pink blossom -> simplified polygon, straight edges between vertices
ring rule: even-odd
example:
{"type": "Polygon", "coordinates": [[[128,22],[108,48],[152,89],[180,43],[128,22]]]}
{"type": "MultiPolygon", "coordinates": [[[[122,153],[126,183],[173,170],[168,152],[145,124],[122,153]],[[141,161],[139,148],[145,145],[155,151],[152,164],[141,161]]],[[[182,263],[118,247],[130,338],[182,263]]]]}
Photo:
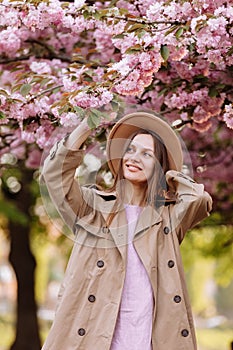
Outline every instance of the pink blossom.
{"type": "Polygon", "coordinates": [[[135,35],[134,33],[130,33],[124,36],[124,40],[120,39],[116,39],[114,38],[112,39],[113,43],[115,46],[117,48],[123,53],[127,52],[125,51],[138,43],[138,39],[135,35]]]}
{"type": "Polygon", "coordinates": [[[145,107],[146,108],[159,112],[161,109],[162,104],[163,106],[164,100],[164,95],[159,95],[159,89],[158,87],[151,91],[150,91],[144,96],[147,100],[144,105],[145,107]]]}
{"type": "Polygon", "coordinates": [[[19,12],[15,9],[11,8],[9,3],[5,4],[0,4],[0,26],[5,27],[10,26],[14,27],[12,26],[18,27],[20,24],[19,12]]]}
{"type": "Polygon", "coordinates": [[[226,33],[226,27],[228,24],[228,22],[224,17],[220,16],[222,17],[215,18],[211,18],[207,21],[207,25],[208,25],[210,31],[213,32],[218,33],[218,35],[225,35],[226,33]]]}
{"type": "Polygon", "coordinates": [[[38,115],[42,115],[49,112],[51,107],[51,101],[48,96],[42,96],[42,98],[36,100],[35,103],[35,108],[38,114],[38,115]]]}
{"type": "Polygon", "coordinates": [[[86,20],[81,16],[75,18],[74,24],[72,28],[72,32],[75,33],[80,33],[86,29],[87,30],[93,29],[95,25],[95,21],[91,20],[86,20]]]}
{"type": "Polygon", "coordinates": [[[125,79],[118,84],[115,85],[115,88],[117,92],[123,95],[138,95],[143,92],[144,85],[143,81],[139,78],[141,78],[140,71],[136,69],[134,69],[125,79]]]}
{"type": "Polygon", "coordinates": [[[29,151],[27,160],[25,162],[26,167],[33,169],[38,169],[39,167],[40,166],[42,153],[37,149],[33,149],[29,151]]]}
{"type": "Polygon", "coordinates": [[[73,81],[71,77],[64,75],[62,79],[62,82],[64,86],[64,89],[67,91],[73,91],[77,89],[77,85],[78,81],[74,79],[73,81]]]}
{"type": "Polygon", "coordinates": [[[128,9],[129,13],[131,13],[133,15],[137,16],[139,15],[138,11],[134,5],[135,4],[132,4],[128,1],[123,0],[119,0],[117,1],[117,5],[119,8],[123,8],[128,9]]]}
{"type": "Polygon", "coordinates": [[[112,48],[112,44],[111,35],[102,30],[98,29],[96,29],[94,33],[94,38],[96,41],[96,46],[97,50],[105,50],[110,47],[112,48]]]}
{"type": "Polygon", "coordinates": [[[36,142],[38,146],[42,149],[51,147],[52,146],[50,138],[51,135],[54,130],[54,127],[50,124],[49,120],[42,120],[41,123],[42,125],[38,127],[35,133],[36,137],[36,142]]]}
{"type": "Polygon", "coordinates": [[[231,105],[226,105],[225,108],[225,113],[223,115],[223,119],[228,127],[231,129],[233,129],[233,106],[231,105]]]}
{"type": "Polygon", "coordinates": [[[173,48],[173,50],[170,50],[170,57],[169,55],[170,60],[175,61],[180,61],[186,57],[189,53],[188,49],[185,48],[185,47],[182,47],[178,48],[173,48]]]}
{"type": "Polygon", "coordinates": [[[62,23],[63,27],[68,28],[72,28],[72,27],[74,23],[74,19],[71,15],[67,14],[69,15],[64,15],[62,19],[62,23]]]}
{"type": "Polygon", "coordinates": [[[207,19],[207,16],[205,15],[200,15],[200,16],[192,18],[191,23],[191,29],[192,33],[196,33],[196,30],[200,24],[205,24],[207,19]]]}
{"type": "Polygon", "coordinates": [[[98,108],[108,103],[112,100],[113,96],[113,94],[106,89],[104,88],[100,88],[93,94],[89,93],[85,91],[82,91],[73,97],[70,98],[70,102],[73,106],[77,105],[83,108],[98,108]]]}
{"type": "Polygon", "coordinates": [[[100,99],[100,105],[99,105],[100,107],[109,103],[113,98],[113,94],[109,91],[107,89],[101,88],[99,90],[100,94],[101,92],[100,99]]]}
{"type": "Polygon", "coordinates": [[[159,2],[155,2],[155,4],[151,5],[147,11],[146,14],[148,19],[153,22],[154,21],[159,20],[161,15],[161,4],[159,2]]]}
{"type": "Polygon", "coordinates": [[[40,20],[40,11],[36,9],[32,6],[31,7],[28,13],[25,13],[23,17],[22,16],[22,21],[24,25],[33,31],[35,31],[39,24],[40,20]]]}
{"type": "Polygon", "coordinates": [[[206,111],[202,106],[196,106],[194,110],[193,115],[192,117],[195,123],[202,123],[208,121],[211,116],[211,113],[206,111]]]}
{"type": "Polygon", "coordinates": [[[180,21],[185,18],[185,19],[189,19],[192,13],[192,7],[190,3],[188,2],[181,4],[174,1],[172,1],[170,5],[164,6],[164,8],[163,12],[165,17],[172,19],[179,21],[180,21]]]}
{"type": "Polygon", "coordinates": [[[21,136],[22,140],[29,144],[32,143],[34,143],[36,141],[36,137],[34,136],[36,136],[34,130],[33,132],[24,130],[21,132],[21,136]]]}
{"type": "Polygon", "coordinates": [[[215,49],[217,50],[210,50],[206,53],[206,57],[207,55],[209,61],[215,64],[220,69],[224,70],[226,66],[226,65],[223,58],[221,53],[219,49],[215,49]]]}
{"type": "Polygon", "coordinates": [[[30,64],[30,69],[34,72],[38,74],[51,74],[51,69],[50,65],[46,62],[40,62],[42,61],[38,62],[35,61],[30,64]]]}
{"type": "Polygon", "coordinates": [[[62,22],[63,15],[63,11],[61,7],[61,3],[57,0],[51,0],[48,4],[44,2],[40,2],[37,8],[33,6],[30,7],[28,13],[25,12],[23,17],[22,18],[24,25],[33,31],[36,31],[36,28],[42,30],[49,26],[50,24],[54,24],[57,25],[62,22]]]}
{"type": "Polygon", "coordinates": [[[3,107],[4,107],[5,103],[6,105],[7,99],[5,95],[1,95],[0,93],[0,106],[3,107]]]}
{"type": "Polygon", "coordinates": [[[52,24],[58,25],[62,22],[63,14],[63,10],[61,6],[61,3],[57,0],[50,0],[49,4],[48,4],[44,2],[40,2],[38,6],[38,10],[40,11],[40,21],[38,27],[38,28],[43,30],[45,28],[52,24]]]}
{"type": "Polygon", "coordinates": [[[149,8],[152,2],[151,0],[137,0],[137,7],[139,10],[141,15],[146,16],[146,12],[149,8]]]}
{"type": "Polygon", "coordinates": [[[109,71],[114,70],[118,71],[119,72],[121,76],[125,76],[129,73],[131,69],[129,65],[130,64],[130,60],[128,56],[126,56],[120,61],[113,64],[109,70],[109,71]]]}
{"type": "Polygon", "coordinates": [[[200,123],[196,123],[195,121],[192,125],[192,128],[199,132],[205,132],[209,130],[211,128],[212,124],[210,120],[200,123]]]}
{"type": "Polygon", "coordinates": [[[17,35],[10,27],[5,30],[2,30],[0,33],[0,53],[4,53],[3,54],[7,53],[8,56],[11,56],[15,54],[20,47],[21,45],[21,41],[17,35]]]}
{"type": "Polygon", "coordinates": [[[153,69],[153,65],[152,63],[150,54],[146,52],[142,52],[139,56],[139,61],[141,64],[141,68],[144,70],[149,70],[153,69]]]}
{"type": "Polygon", "coordinates": [[[104,68],[100,67],[99,67],[95,69],[93,76],[93,81],[97,82],[101,82],[103,80],[103,76],[105,73],[104,68]]]}
{"type": "Polygon", "coordinates": [[[85,0],[74,0],[74,4],[75,8],[79,9],[80,8],[84,6],[85,2],[85,0]]]}
{"type": "Polygon", "coordinates": [[[54,107],[50,109],[52,110],[51,111],[54,116],[59,120],[60,116],[59,112],[59,108],[58,107],[54,107]]]}
{"type": "Polygon", "coordinates": [[[67,127],[76,127],[79,123],[79,118],[77,114],[72,112],[70,112],[66,114],[62,114],[60,117],[60,122],[62,126],[67,127]]]}
{"type": "Polygon", "coordinates": [[[205,100],[203,102],[202,100],[202,105],[205,110],[211,114],[211,116],[218,116],[221,112],[221,107],[225,99],[226,95],[223,93],[219,96],[221,97],[213,97],[207,96],[205,100]]]}
{"type": "MultiPolygon", "coordinates": [[[[229,0],[208,0],[182,1],[146,0],[106,2],[101,1],[95,2],[94,6],[85,6],[85,0],[76,0],[65,4],[57,0],[42,1],[37,3],[21,1],[15,2],[3,0],[0,5],[0,53],[2,62],[0,80],[0,105],[4,118],[1,122],[0,154],[13,151],[20,158],[25,160],[25,166],[37,168],[40,155],[39,147],[47,150],[58,139],[62,137],[79,123],[79,116],[73,112],[75,106],[91,109],[103,107],[104,117],[100,122],[105,127],[110,127],[117,112],[111,108],[112,92],[120,94],[125,106],[125,112],[144,108],[163,112],[170,122],[177,120],[192,121],[192,125],[188,124],[181,130],[189,147],[194,164],[194,168],[216,195],[218,187],[215,174],[221,169],[220,180],[229,182],[229,176],[232,172],[231,148],[226,146],[230,144],[233,125],[232,119],[233,97],[231,92],[233,83],[231,68],[233,61],[232,49],[233,43],[233,9],[229,0]],[[31,84],[30,94],[25,97],[20,92],[20,86],[25,83],[31,84]],[[163,60],[160,53],[162,45],[166,45],[170,52],[167,61],[163,60]],[[216,87],[217,96],[211,97],[211,87],[216,87]],[[60,114],[63,106],[71,111],[60,114]],[[95,18],[103,10],[106,16],[95,18]],[[222,166],[210,166],[215,162],[219,162],[222,166]],[[183,22],[172,25],[174,21],[183,22]],[[183,27],[182,33],[176,31],[183,27]],[[130,51],[136,44],[135,51],[130,51]],[[51,89],[62,85],[59,89],[51,89]],[[124,6],[128,12],[124,13],[124,6]],[[84,13],[89,15],[84,18],[84,13]]],[[[222,188],[220,196],[227,195],[222,188]]]]}

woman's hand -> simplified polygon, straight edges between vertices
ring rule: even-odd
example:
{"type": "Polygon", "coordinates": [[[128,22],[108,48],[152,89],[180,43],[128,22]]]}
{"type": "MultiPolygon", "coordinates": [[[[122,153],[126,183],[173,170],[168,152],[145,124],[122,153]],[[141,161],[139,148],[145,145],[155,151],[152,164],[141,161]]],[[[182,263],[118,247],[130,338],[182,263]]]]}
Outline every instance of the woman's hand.
{"type": "Polygon", "coordinates": [[[92,130],[89,127],[87,122],[87,118],[86,118],[81,121],[81,122],[71,133],[65,142],[65,146],[69,149],[72,150],[76,150],[80,148],[82,144],[86,141],[87,137],[91,134],[92,130]]]}

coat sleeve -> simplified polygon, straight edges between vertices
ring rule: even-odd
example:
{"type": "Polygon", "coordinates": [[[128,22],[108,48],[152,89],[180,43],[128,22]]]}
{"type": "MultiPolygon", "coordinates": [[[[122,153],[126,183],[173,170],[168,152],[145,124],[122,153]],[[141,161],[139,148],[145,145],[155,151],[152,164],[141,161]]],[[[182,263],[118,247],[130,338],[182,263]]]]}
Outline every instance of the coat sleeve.
{"type": "Polygon", "coordinates": [[[83,150],[69,150],[65,145],[65,140],[56,143],[51,150],[49,155],[45,160],[42,168],[40,180],[41,186],[46,186],[50,197],[57,210],[67,225],[73,230],[77,215],[85,215],[88,207],[88,204],[91,200],[92,191],[87,188],[81,188],[78,182],[75,178],[75,174],[77,167],[81,164],[83,157],[83,150]]]}
{"type": "Polygon", "coordinates": [[[212,200],[210,196],[204,189],[204,185],[196,183],[193,179],[179,172],[173,170],[169,170],[166,174],[166,180],[168,185],[171,190],[175,192],[177,196],[177,200],[176,204],[172,207],[172,214],[173,226],[175,225],[179,241],[180,242],[182,241],[187,230],[193,227],[206,217],[208,216],[212,208],[212,200]]]}

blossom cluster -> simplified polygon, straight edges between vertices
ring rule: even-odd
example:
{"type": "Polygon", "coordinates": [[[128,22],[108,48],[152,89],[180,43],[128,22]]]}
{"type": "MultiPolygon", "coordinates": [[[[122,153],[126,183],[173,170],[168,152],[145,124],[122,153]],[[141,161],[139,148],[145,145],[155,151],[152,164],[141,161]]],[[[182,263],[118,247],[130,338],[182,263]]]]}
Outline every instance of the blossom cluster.
{"type": "MultiPolygon", "coordinates": [[[[214,132],[220,128],[232,132],[233,118],[232,72],[233,58],[233,6],[230,0],[181,1],[169,0],[139,0],[132,2],[121,0],[114,2],[96,2],[92,7],[83,0],[64,2],[56,0],[42,1],[18,1],[0,0],[0,126],[1,130],[0,143],[0,155],[11,153],[19,159],[25,159],[27,166],[38,167],[40,150],[47,150],[55,140],[76,126],[85,115],[90,116],[90,124],[94,127],[100,123],[107,128],[111,117],[117,115],[117,109],[121,107],[118,95],[126,105],[136,104],[138,108],[151,109],[164,114],[170,122],[186,127],[186,135],[208,135],[214,141],[214,132]],[[101,115],[98,110],[103,108],[106,112],[101,115]]],[[[201,140],[199,146],[204,148],[208,138],[199,136],[201,140]]],[[[191,151],[197,152],[195,145],[191,144],[191,151]]],[[[195,168],[199,166],[197,161],[195,168]]]]}

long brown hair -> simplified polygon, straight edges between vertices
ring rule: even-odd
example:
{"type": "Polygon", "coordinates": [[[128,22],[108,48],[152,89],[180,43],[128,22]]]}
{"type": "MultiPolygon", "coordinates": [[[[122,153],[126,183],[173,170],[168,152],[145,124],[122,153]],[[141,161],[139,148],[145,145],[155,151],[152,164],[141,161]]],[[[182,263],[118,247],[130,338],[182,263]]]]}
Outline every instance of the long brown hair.
{"type": "MultiPolygon", "coordinates": [[[[169,164],[167,152],[166,148],[160,136],[150,130],[140,129],[133,133],[130,137],[125,144],[124,151],[123,155],[126,151],[129,145],[135,137],[136,135],[143,134],[147,134],[152,136],[154,144],[154,154],[156,159],[154,167],[154,172],[157,176],[152,176],[148,181],[143,202],[140,204],[143,206],[147,205],[151,205],[156,208],[165,203],[166,200],[174,200],[174,198],[169,197],[166,181],[165,174],[169,169],[169,164]]],[[[124,198],[124,189],[120,182],[124,178],[123,174],[122,159],[121,159],[117,173],[114,179],[113,185],[108,191],[116,191],[117,195],[116,203],[113,209],[114,211],[110,213],[106,223],[108,227],[113,219],[115,215],[115,211],[123,198],[124,198]]]]}

